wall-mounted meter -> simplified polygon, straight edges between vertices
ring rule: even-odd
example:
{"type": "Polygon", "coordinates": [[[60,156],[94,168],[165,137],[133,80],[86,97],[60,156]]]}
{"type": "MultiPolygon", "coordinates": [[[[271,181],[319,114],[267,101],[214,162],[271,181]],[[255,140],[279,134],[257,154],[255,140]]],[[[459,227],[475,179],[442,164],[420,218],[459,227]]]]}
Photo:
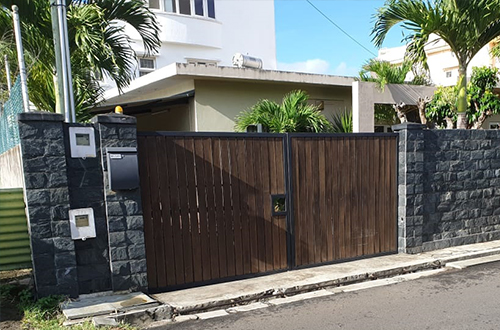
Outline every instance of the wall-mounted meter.
{"type": "Polygon", "coordinates": [[[69,127],[69,134],[71,157],[74,158],[96,158],[96,152],[95,137],[94,128],[90,127],[69,127]]]}
{"type": "Polygon", "coordinates": [[[88,238],[96,238],[96,233],[94,217],[94,213],[92,208],[83,208],[81,209],[77,209],[69,210],[70,223],[71,237],[75,240],[80,239],[85,240],[88,238]]]}

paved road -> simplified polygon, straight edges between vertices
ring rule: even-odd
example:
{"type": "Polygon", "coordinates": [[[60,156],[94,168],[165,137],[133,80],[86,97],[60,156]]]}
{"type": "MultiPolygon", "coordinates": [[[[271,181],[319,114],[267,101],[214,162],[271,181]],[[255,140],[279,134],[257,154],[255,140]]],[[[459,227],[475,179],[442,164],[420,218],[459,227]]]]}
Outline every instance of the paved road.
{"type": "Polygon", "coordinates": [[[163,329],[182,330],[216,329],[247,330],[273,330],[278,329],[295,330],[302,329],[306,330],[347,329],[359,330],[378,329],[385,330],[396,329],[401,330],[422,329],[469,329],[480,330],[487,329],[496,330],[500,329],[500,262],[472,267],[464,270],[454,270],[434,276],[388,286],[373,288],[355,292],[345,293],[242,313],[208,320],[200,320],[168,325],[163,329]]]}

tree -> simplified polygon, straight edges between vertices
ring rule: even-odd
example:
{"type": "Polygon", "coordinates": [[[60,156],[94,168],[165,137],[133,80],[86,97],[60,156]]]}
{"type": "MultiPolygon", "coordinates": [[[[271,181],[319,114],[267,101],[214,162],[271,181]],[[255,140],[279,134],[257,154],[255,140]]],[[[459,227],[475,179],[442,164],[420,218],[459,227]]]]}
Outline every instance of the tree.
{"type": "MultiPolygon", "coordinates": [[[[500,97],[492,92],[499,82],[499,69],[484,67],[474,67],[471,79],[467,89],[468,95],[468,107],[466,113],[467,123],[466,128],[479,129],[484,123],[486,119],[492,115],[500,112],[500,97]]],[[[459,91],[458,86],[450,87],[439,87],[436,91],[432,100],[427,106],[426,113],[426,117],[439,127],[445,127],[451,129],[457,120],[457,103],[459,91]]]]}
{"type": "MultiPolygon", "coordinates": [[[[85,119],[89,116],[88,111],[99,101],[103,91],[99,85],[97,77],[107,76],[114,80],[120,90],[128,85],[134,77],[134,68],[136,64],[136,55],[131,46],[131,41],[125,31],[126,24],[133,27],[141,37],[147,54],[157,51],[160,45],[159,34],[159,25],[154,14],[150,12],[143,0],[67,0],[67,19],[69,43],[76,111],[80,120],[85,119]]],[[[11,0],[0,0],[2,7],[0,11],[0,49],[1,55],[8,53],[15,53],[15,46],[12,28],[11,5],[16,4],[19,8],[23,41],[28,71],[28,88],[31,102],[40,110],[52,111],[56,110],[55,85],[55,60],[50,11],[51,1],[11,0]]],[[[17,62],[11,59],[11,72],[15,75],[17,71],[17,62]]]]}
{"type": "Polygon", "coordinates": [[[284,96],[281,104],[265,99],[261,100],[254,105],[250,110],[242,112],[236,119],[235,130],[241,132],[246,131],[247,127],[251,125],[261,124],[271,132],[275,133],[296,132],[326,132],[331,131],[331,124],[315,105],[308,104],[309,97],[306,92],[299,90],[289,92],[284,96]]]}
{"type": "Polygon", "coordinates": [[[375,16],[375,24],[372,32],[374,45],[381,47],[389,30],[394,26],[400,23],[409,34],[404,39],[407,43],[406,58],[413,63],[422,63],[427,67],[425,47],[433,33],[447,43],[458,60],[459,72],[459,90],[457,107],[458,115],[458,128],[466,128],[466,115],[467,103],[466,88],[467,84],[466,77],[467,68],[471,60],[477,53],[481,49],[500,34],[500,0],[494,0],[425,0],[387,0],[384,6],[380,8],[375,16]]]}

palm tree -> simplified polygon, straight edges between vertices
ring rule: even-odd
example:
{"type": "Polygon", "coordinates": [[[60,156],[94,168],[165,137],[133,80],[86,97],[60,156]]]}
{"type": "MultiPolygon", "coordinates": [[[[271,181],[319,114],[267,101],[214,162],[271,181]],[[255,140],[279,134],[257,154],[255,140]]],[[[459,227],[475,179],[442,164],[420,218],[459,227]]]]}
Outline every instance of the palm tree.
{"type": "Polygon", "coordinates": [[[468,65],[477,52],[500,34],[500,0],[494,0],[410,0],[387,0],[384,6],[380,8],[375,16],[375,24],[372,32],[374,44],[378,47],[382,46],[384,40],[389,30],[394,26],[400,23],[409,33],[405,39],[407,43],[406,57],[413,63],[419,62],[427,66],[426,61],[425,47],[432,33],[447,42],[458,61],[459,73],[458,128],[466,128],[466,115],[467,103],[466,88],[467,84],[466,77],[466,72],[468,65]]]}
{"type": "MultiPolygon", "coordinates": [[[[137,62],[136,55],[131,46],[131,41],[125,31],[126,24],[133,27],[141,37],[147,54],[157,51],[160,45],[159,34],[159,25],[154,14],[150,12],[143,0],[67,0],[68,35],[77,115],[80,120],[88,118],[88,110],[98,102],[103,92],[96,78],[106,76],[114,80],[120,90],[128,85],[134,77],[134,68],[137,62]]],[[[11,52],[15,49],[12,27],[11,5],[15,3],[19,8],[24,48],[28,71],[28,88],[31,100],[39,110],[55,111],[56,103],[54,82],[55,60],[50,11],[51,1],[11,0],[0,0],[1,9],[0,14],[0,51],[11,52]]],[[[13,75],[17,70],[16,61],[11,61],[13,75]]]]}
{"type": "Polygon", "coordinates": [[[331,124],[324,115],[320,113],[317,106],[308,104],[308,96],[306,92],[300,90],[296,90],[285,95],[281,104],[265,99],[260,101],[252,107],[249,111],[245,111],[236,118],[236,122],[235,131],[246,131],[247,127],[251,125],[261,124],[268,129],[269,132],[277,133],[294,132],[324,132],[331,131],[331,124]]]}
{"type": "Polygon", "coordinates": [[[376,59],[371,59],[366,63],[362,67],[362,69],[359,74],[360,81],[376,82],[380,89],[384,90],[385,84],[401,84],[405,83],[406,77],[409,72],[411,68],[411,64],[409,62],[405,62],[401,65],[394,65],[389,62],[376,59]]]}

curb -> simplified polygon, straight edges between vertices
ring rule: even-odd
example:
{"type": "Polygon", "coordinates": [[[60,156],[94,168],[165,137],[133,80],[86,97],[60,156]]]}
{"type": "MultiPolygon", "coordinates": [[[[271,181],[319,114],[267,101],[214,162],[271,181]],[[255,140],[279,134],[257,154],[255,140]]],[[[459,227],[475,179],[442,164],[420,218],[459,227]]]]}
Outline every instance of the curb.
{"type": "Polygon", "coordinates": [[[447,263],[490,256],[500,254],[500,248],[496,248],[484,251],[467,253],[462,255],[436,258],[435,260],[419,263],[407,266],[389,268],[371,273],[362,273],[312,284],[284,288],[272,289],[230,299],[223,299],[203,304],[187,306],[161,305],[155,308],[140,310],[120,315],[110,315],[109,317],[119,321],[126,322],[138,326],[148,326],[148,330],[167,324],[178,323],[202,318],[197,314],[206,315],[206,318],[214,317],[232,314],[232,312],[226,312],[227,309],[243,312],[245,308],[240,307],[252,304],[266,303],[270,299],[289,297],[325,289],[329,290],[349,285],[380,279],[392,278],[396,276],[442,268],[446,267],[447,263]]]}

